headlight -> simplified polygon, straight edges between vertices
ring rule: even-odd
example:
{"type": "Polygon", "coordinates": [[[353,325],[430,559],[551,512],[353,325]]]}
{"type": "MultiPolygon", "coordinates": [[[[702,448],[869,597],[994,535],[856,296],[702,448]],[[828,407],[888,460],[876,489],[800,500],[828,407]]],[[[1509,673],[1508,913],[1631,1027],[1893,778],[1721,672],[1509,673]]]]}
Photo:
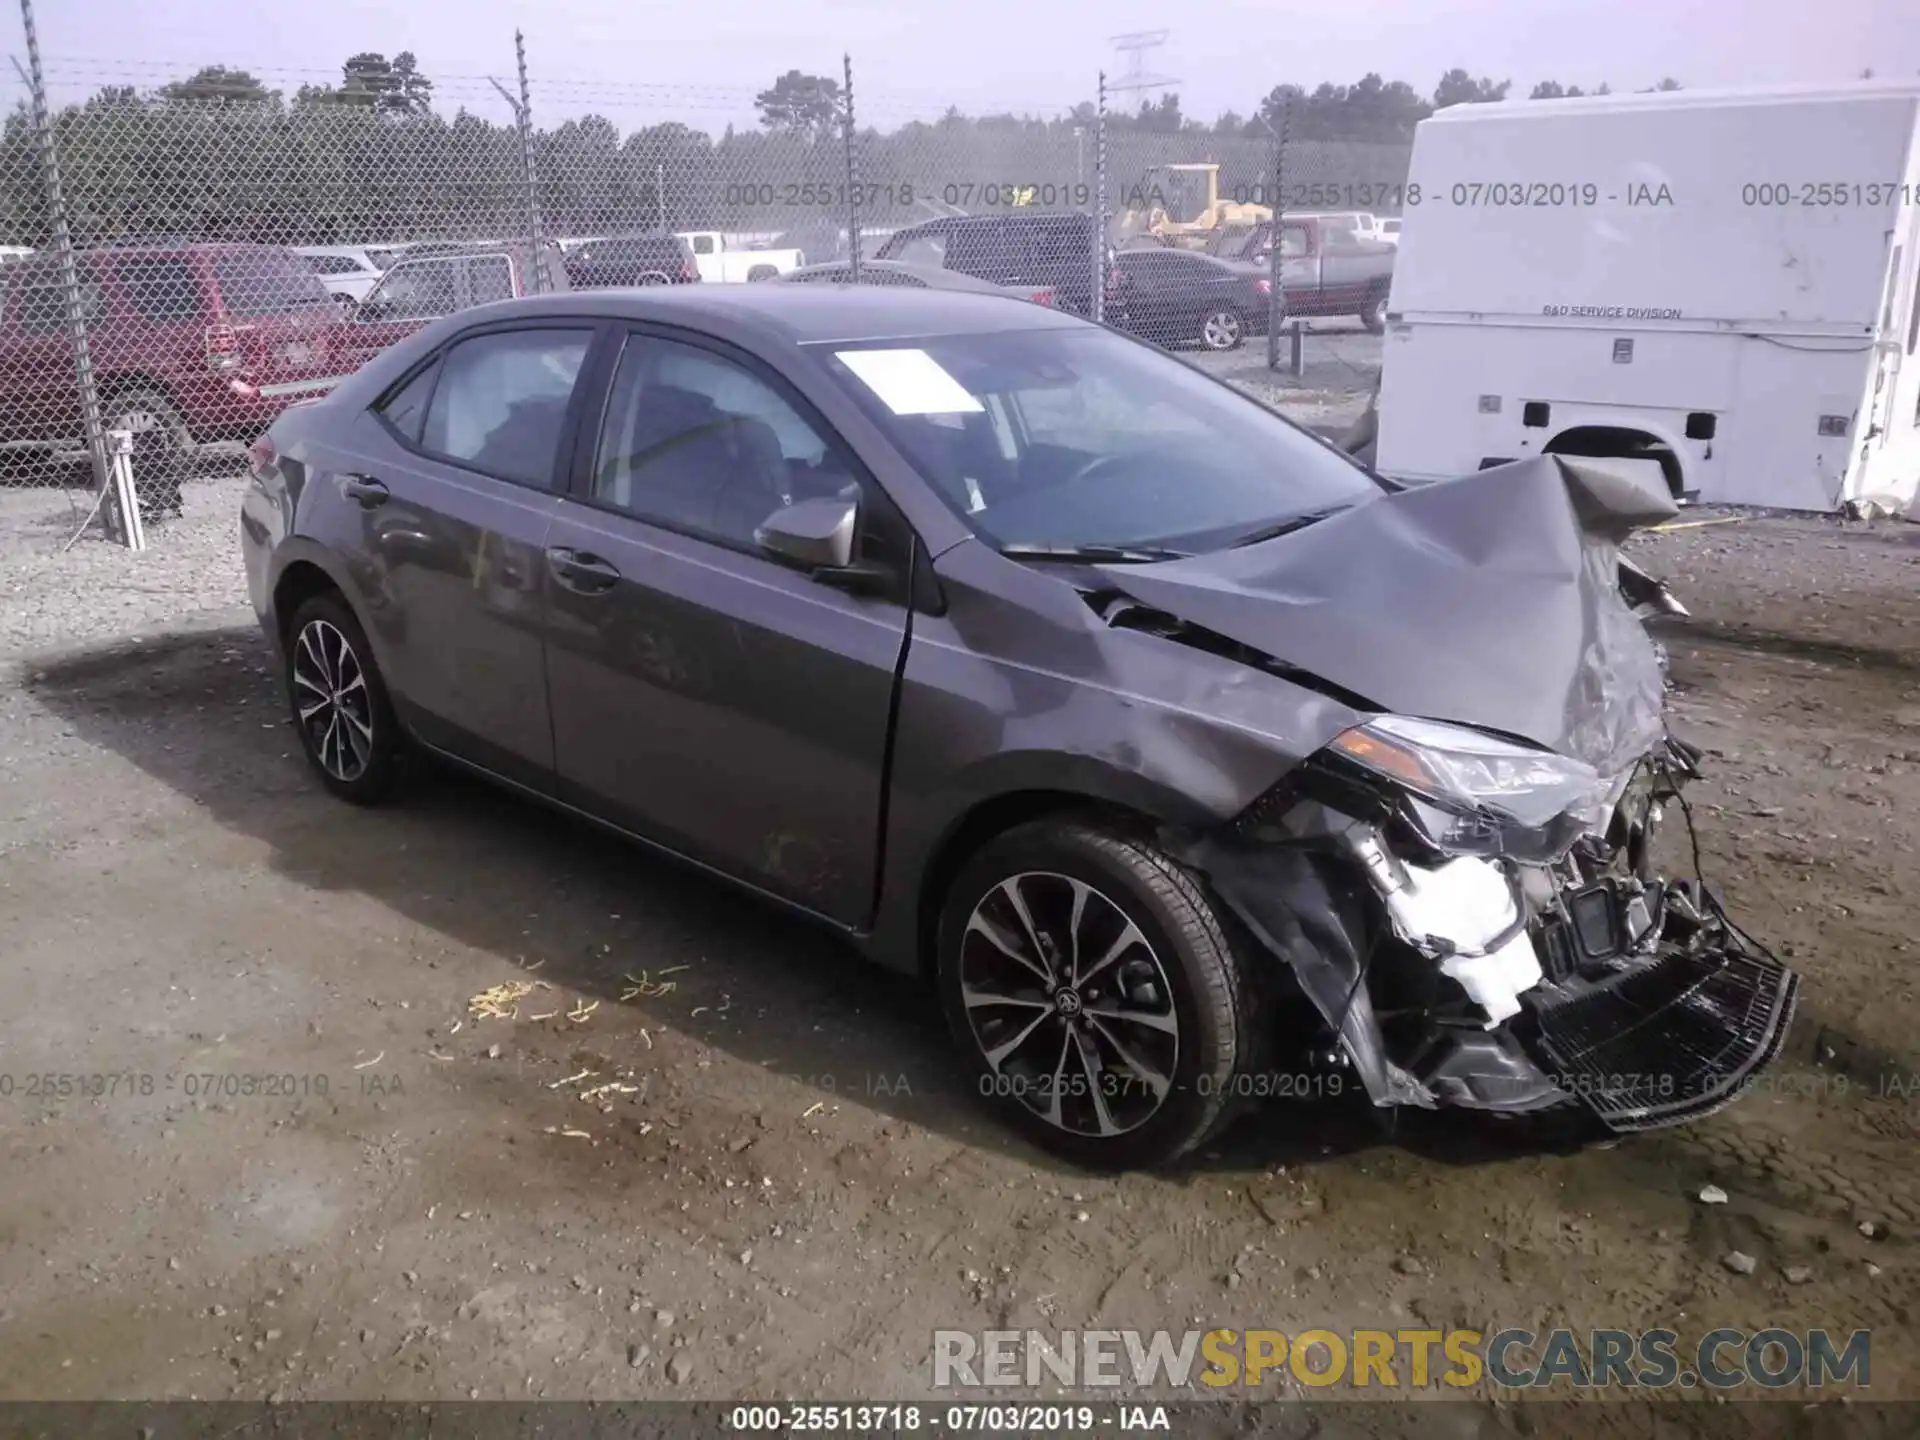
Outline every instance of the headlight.
{"type": "Polygon", "coordinates": [[[1555,753],[1518,745],[1470,728],[1399,716],[1382,716],[1337,735],[1326,750],[1391,783],[1405,798],[1402,814],[1434,848],[1452,854],[1507,855],[1517,859],[1543,861],[1557,858],[1582,833],[1601,825],[1610,787],[1591,766],[1555,753]]]}

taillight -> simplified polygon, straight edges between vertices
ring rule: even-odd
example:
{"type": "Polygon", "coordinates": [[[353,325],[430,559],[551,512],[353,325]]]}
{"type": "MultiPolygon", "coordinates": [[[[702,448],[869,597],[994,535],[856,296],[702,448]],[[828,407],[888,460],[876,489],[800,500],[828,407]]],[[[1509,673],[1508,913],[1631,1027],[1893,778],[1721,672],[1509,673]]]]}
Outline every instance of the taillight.
{"type": "Polygon", "coordinates": [[[1267,295],[1271,294],[1271,280],[1267,277],[1259,277],[1254,280],[1254,288],[1259,294],[1267,295]]]}
{"type": "Polygon", "coordinates": [[[1050,287],[1042,287],[1034,291],[1031,297],[1034,303],[1046,306],[1055,306],[1055,291],[1050,287]]]}
{"type": "Polygon", "coordinates": [[[688,283],[697,282],[699,278],[698,270],[692,261],[682,259],[680,277],[682,283],[688,283]]]}
{"type": "Polygon", "coordinates": [[[277,461],[277,450],[269,435],[264,433],[251,444],[248,452],[253,470],[257,472],[264,472],[271,469],[277,461]]]}
{"type": "Polygon", "coordinates": [[[235,368],[241,363],[240,348],[238,334],[231,326],[222,324],[209,326],[205,330],[207,363],[212,370],[223,370],[235,368]]]}

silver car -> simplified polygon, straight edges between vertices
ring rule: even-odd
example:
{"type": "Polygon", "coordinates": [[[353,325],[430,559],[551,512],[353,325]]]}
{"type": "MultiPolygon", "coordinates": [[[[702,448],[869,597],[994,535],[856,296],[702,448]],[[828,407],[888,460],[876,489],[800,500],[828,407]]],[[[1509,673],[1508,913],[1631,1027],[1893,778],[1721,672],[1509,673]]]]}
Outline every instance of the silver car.
{"type": "Polygon", "coordinates": [[[1793,1008],[1796,978],[1732,925],[1705,884],[1656,872],[1648,839],[1699,758],[1663,724],[1661,659],[1624,593],[1617,545],[1632,528],[1675,513],[1663,486],[1631,465],[1543,458],[1411,491],[1393,486],[1250,399],[1145,344],[1047,308],[941,291],[781,284],[567,294],[491,304],[428,324],[321,399],[287,411],[256,445],[241,529],[253,604],[283,659],[291,712],[319,782],[351,802],[383,799],[411,754],[443,758],[593,820],[836,929],[879,962],[932,978],[985,1099],[1049,1150],[1090,1167],[1159,1165],[1196,1146],[1251,1098],[1363,1097],[1377,1106],[1584,1111],[1616,1131],[1668,1124],[1720,1106],[1776,1051],[1793,1008]]]}

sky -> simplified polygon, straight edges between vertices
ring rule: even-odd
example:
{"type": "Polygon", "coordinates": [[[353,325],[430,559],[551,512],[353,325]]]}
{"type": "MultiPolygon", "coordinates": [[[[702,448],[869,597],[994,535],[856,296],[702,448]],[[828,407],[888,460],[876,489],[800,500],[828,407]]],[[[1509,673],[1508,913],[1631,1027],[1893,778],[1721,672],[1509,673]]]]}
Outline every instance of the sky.
{"type": "MultiPolygon", "coordinates": [[[[513,83],[515,27],[524,30],[538,124],[596,110],[627,126],[673,115],[708,127],[753,121],[751,94],[788,68],[839,76],[842,52],[852,52],[856,99],[863,121],[880,125],[944,111],[1056,114],[1093,95],[1099,70],[1121,79],[1129,63],[1110,43],[1120,33],[1167,28],[1168,39],[1145,58],[1151,71],[1176,78],[1184,112],[1209,120],[1228,107],[1245,114],[1275,83],[1350,83],[1371,70],[1429,93],[1442,72],[1456,65],[1527,91],[1538,80],[1635,90],[1672,75],[1692,89],[1713,85],[1850,79],[1869,66],[1882,76],[1920,76],[1920,0],[1201,0],[1053,0],[1050,6],[1026,0],[708,0],[324,0],[324,4],[223,0],[40,0],[36,18],[56,101],[75,100],[104,82],[156,86],[212,62],[246,67],[278,88],[337,79],[339,62],[354,51],[413,52],[445,102],[505,118],[486,76],[513,83]]],[[[25,50],[16,23],[12,53],[25,50]]]]}

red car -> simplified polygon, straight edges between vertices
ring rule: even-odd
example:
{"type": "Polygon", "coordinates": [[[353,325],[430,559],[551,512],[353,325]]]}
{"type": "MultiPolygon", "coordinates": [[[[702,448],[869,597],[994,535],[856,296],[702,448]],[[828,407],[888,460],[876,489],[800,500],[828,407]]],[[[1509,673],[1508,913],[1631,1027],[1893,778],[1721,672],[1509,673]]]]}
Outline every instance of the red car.
{"type": "MultiPolygon", "coordinates": [[[[146,505],[162,512],[179,509],[179,483],[197,446],[210,440],[255,438],[294,399],[326,390],[343,370],[337,307],[306,263],[283,248],[256,245],[186,242],[93,249],[76,256],[103,424],[134,432],[135,475],[146,505]]],[[[8,268],[0,280],[0,441],[53,448],[80,445],[83,429],[59,260],[39,255],[8,268]]]]}

